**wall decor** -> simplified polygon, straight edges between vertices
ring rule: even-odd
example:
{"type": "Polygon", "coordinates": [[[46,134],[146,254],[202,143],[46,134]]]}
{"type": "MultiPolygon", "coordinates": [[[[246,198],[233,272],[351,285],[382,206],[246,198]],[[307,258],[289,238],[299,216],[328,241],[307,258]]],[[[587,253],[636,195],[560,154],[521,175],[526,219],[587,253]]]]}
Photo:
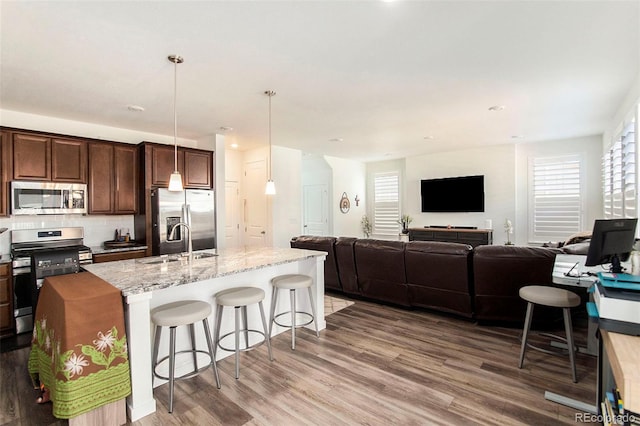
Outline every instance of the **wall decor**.
{"type": "Polygon", "coordinates": [[[345,191],[344,191],[340,200],[340,211],[344,214],[346,214],[350,209],[350,202],[345,191]]]}
{"type": "Polygon", "coordinates": [[[360,199],[359,199],[358,195],[356,195],[354,200],[356,203],[356,207],[359,206],[360,199]]]}

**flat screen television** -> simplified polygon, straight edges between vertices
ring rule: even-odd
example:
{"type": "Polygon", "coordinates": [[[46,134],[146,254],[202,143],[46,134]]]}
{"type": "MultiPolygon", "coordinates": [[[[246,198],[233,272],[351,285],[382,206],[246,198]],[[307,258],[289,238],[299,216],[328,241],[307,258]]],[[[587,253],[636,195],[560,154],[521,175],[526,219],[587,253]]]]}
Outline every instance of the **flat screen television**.
{"type": "Polygon", "coordinates": [[[453,177],[421,180],[421,212],[485,212],[484,193],[484,175],[471,176],[453,177]]]}
{"type": "Polygon", "coordinates": [[[595,221],[585,264],[587,266],[593,266],[611,263],[610,272],[615,273],[622,273],[622,268],[620,262],[628,259],[633,247],[635,241],[637,218],[632,219],[621,219],[599,220],[595,221]]]}

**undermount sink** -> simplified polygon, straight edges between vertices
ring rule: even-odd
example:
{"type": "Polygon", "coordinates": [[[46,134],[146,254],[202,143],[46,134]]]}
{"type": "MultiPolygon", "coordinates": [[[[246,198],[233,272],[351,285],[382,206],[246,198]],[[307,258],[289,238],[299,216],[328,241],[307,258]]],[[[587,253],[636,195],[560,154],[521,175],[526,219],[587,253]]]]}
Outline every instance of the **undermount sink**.
{"type": "Polygon", "coordinates": [[[194,253],[193,255],[193,259],[200,259],[214,257],[219,255],[215,253],[205,252],[200,252],[198,253],[194,253]]]}
{"type": "Polygon", "coordinates": [[[142,260],[141,263],[148,264],[160,264],[177,261],[181,258],[173,256],[171,257],[165,257],[157,258],[149,260],[142,260]]]}

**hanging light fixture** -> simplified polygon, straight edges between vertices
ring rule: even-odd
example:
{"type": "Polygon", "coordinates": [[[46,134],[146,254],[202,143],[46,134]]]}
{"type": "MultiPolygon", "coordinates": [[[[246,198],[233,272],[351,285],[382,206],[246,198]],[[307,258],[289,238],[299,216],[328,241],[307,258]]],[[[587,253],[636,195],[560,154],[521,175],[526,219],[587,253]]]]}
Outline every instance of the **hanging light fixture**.
{"type": "Polygon", "coordinates": [[[184,62],[183,57],[176,55],[168,55],[168,60],[174,63],[174,172],[170,176],[168,190],[178,192],[183,191],[183,187],[182,176],[178,170],[177,153],[177,82],[177,65],[184,62]]]}
{"type": "Polygon", "coordinates": [[[264,92],[269,98],[269,151],[268,174],[268,179],[265,190],[265,195],[275,195],[276,193],[275,185],[272,179],[272,155],[271,132],[271,98],[276,95],[276,91],[268,90],[264,92]]]}

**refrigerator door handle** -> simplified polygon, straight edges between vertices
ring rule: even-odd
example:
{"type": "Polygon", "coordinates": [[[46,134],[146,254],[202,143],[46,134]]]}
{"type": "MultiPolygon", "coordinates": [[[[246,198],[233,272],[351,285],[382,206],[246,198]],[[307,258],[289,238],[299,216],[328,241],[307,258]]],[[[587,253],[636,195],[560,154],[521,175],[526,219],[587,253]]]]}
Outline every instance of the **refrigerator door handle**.
{"type": "Polygon", "coordinates": [[[185,212],[185,220],[189,227],[191,227],[192,226],[191,215],[190,205],[189,204],[185,204],[184,206],[185,212]]]}

